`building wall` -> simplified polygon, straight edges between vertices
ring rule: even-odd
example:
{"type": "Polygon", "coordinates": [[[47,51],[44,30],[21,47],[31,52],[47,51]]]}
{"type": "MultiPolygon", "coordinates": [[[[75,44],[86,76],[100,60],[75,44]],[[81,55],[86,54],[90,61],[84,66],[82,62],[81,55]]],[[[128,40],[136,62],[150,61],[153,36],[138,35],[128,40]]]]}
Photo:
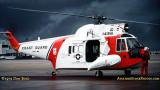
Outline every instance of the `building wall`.
{"type": "Polygon", "coordinates": [[[10,48],[11,46],[8,40],[0,40],[0,54],[7,54],[7,50],[12,49],[10,48]]]}
{"type": "Polygon", "coordinates": [[[13,49],[9,41],[7,40],[0,40],[0,56],[16,56],[16,58],[32,58],[30,57],[32,56],[28,55],[22,53],[18,53],[15,51],[13,49]]]}
{"type": "Polygon", "coordinates": [[[2,54],[2,42],[0,42],[0,54],[2,54]]]}

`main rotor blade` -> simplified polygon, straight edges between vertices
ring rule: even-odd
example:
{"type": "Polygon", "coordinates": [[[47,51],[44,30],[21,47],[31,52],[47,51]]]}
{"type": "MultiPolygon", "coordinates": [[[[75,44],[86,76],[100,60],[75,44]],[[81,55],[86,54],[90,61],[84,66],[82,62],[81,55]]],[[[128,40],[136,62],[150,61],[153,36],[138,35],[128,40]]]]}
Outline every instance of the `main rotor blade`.
{"type": "Polygon", "coordinates": [[[160,24],[155,23],[143,22],[136,21],[126,20],[117,19],[111,18],[107,18],[107,20],[111,20],[122,21],[134,23],[146,24],[153,25],[160,25],[160,24]]]}
{"type": "Polygon", "coordinates": [[[11,32],[0,32],[0,34],[4,34],[9,33],[11,32]]]}
{"type": "Polygon", "coordinates": [[[9,7],[7,8],[18,10],[28,11],[33,12],[46,13],[56,14],[63,15],[74,16],[81,17],[90,18],[96,20],[113,20],[126,22],[137,23],[143,24],[156,25],[160,25],[160,24],[154,23],[144,22],[134,21],[128,20],[124,20],[111,18],[106,17],[108,18],[102,16],[98,17],[99,16],[89,16],[81,15],[73,14],[65,13],[55,12],[47,11],[37,10],[31,9],[17,8],[9,7]]]}
{"type": "Polygon", "coordinates": [[[27,11],[34,12],[47,13],[55,14],[66,15],[73,16],[82,17],[89,18],[93,18],[93,16],[89,16],[79,15],[66,13],[55,12],[47,11],[37,10],[31,9],[17,8],[9,7],[7,8],[13,9],[27,11]]]}

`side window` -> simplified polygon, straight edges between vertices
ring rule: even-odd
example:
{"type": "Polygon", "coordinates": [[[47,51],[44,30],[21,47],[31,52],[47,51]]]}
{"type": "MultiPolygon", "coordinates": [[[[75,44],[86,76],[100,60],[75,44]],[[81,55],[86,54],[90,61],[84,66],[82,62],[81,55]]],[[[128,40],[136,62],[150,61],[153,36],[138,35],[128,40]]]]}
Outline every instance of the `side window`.
{"type": "Polygon", "coordinates": [[[84,51],[84,45],[80,43],[73,43],[73,46],[71,46],[72,50],[72,53],[83,53],[84,51]]]}
{"type": "Polygon", "coordinates": [[[69,54],[71,54],[71,46],[69,46],[68,51],[69,54]]]}
{"type": "Polygon", "coordinates": [[[75,46],[74,45],[72,51],[74,54],[75,50],[75,46]]]}
{"type": "Polygon", "coordinates": [[[78,53],[79,52],[78,47],[79,46],[75,46],[75,53],[78,53]]]}
{"type": "Polygon", "coordinates": [[[117,51],[120,51],[121,39],[117,39],[117,43],[116,48],[117,51]]]}
{"type": "Polygon", "coordinates": [[[83,53],[83,46],[79,46],[79,52],[82,53],[83,53]]]}

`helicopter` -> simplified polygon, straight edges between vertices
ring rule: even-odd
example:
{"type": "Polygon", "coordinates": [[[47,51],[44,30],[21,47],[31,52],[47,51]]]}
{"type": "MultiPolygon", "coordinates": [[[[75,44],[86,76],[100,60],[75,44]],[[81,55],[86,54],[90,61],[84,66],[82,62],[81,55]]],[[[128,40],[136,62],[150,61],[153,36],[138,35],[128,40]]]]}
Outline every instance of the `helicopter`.
{"type": "Polygon", "coordinates": [[[57,37],[39,40],[31,41],[20,43],[16,40],[10,31],[2,32],[8,39],[14,50],[18,52],[23,53],[41,58],[48,60],[50,60],[53,66],[54,70],[52,73],[53,76],[56,76],[58,70],[86,70],[90,71],[95,70],[95,76],[100,77],[104,76],[102,70],[124,70],[125,75],[127,75],[127,76],[131,74],[131,70],[140,68],[142,60],[140,50],[144,49],[145,46],[142,45],[134,35],[128,33],[129,29],[129,28],[128,24],[124,23],[112,24],[101,24],[106,20],[112,20],[128,22],[145,24],[156,25],[160,25],[160,24],[144,22],[133,21],[127,20],[116,19],[98,15],[96,16],[89,16],[72,14],[47,11],[35,10],[31,9],[17,8],[9,7],[10,9],[27,11],[31,12],[48,13],[73,16],[87,18],[92,19],[94,20],[94,24],[88,24],[81,27],[77,30],[75,34],[71,35],[57,37]]]}

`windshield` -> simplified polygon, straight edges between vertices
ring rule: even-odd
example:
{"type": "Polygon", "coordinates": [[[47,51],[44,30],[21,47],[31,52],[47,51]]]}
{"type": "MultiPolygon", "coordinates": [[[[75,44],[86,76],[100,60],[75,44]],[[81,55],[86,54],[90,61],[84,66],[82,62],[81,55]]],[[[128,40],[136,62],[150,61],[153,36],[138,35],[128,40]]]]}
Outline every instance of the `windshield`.
{"type": "Polygon", "coordinates": [[[128,50],[139,47],[143,46],[134,38],[127,38],[128,50]]]}

